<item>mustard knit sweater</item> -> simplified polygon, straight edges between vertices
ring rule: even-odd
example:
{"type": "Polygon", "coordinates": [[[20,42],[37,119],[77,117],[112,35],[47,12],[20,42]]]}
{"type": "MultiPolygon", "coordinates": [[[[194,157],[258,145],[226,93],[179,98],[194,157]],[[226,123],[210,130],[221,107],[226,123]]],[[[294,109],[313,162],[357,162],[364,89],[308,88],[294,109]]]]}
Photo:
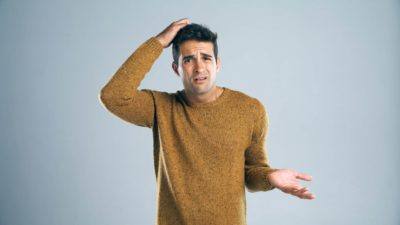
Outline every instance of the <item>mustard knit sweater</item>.
{"type": "Polygon", "coordinates": [[[175,93],[169,93],[145,89],[140,90],[139,85],[163,50],[162,45],[153,36],[140,46],[120,67],[114,75],[102,89],[100,95],[101,101],[109,111],[124,120],[139,126],[150,127],[153,132],[155,173],[157,182],[157,225],[246,225],[246,209],[245,186],[250,192],[261,191],[267,191],[273,188],[267,180],[267,173],[273,170],[268,164],[266,156],[265,141],[267,133],[268,119],[265,108],[259,101],[240,92],[223,87],[223,93],[215,101],[201,104],[192,104],[186,100],[182,90],[175,93]]]}

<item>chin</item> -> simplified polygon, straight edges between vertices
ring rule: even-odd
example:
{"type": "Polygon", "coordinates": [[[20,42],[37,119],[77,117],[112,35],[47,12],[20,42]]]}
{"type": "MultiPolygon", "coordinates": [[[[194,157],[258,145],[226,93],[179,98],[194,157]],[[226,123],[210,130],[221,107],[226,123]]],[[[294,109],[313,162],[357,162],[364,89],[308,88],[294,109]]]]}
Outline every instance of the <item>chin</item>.
{"type": "Polygon", "coordinates": [[[200,95],[208,93],[212,90],[212,87],[208,87],[206,88],[198,89],[197,88],[196,93],[200,95]]]}
{"type": "Polygon", "coordinates": [[[215,89],[215,86],[211,86],[209,85],[201,87],[196,86],[192,86],[191,84],[191,88],[187,89],[187,90],[196,95],[203,95],[208,93],[213,90],[214,87],[215,89]]]}

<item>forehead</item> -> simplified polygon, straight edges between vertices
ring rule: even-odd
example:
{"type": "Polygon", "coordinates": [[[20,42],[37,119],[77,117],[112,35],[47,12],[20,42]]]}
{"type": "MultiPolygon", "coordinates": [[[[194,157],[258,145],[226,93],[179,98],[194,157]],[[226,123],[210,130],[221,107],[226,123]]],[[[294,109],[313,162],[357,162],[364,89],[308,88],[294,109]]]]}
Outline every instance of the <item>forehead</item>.
{"type": "Polygon", "coordinates": [[[199,41],[193,40],[189,40],[184,42],[180,45],[180,51],[181,55],[188,55],[195,54],[199,52],[202,53],[206,53],[212,55],[213,55],[213,46],[212,42],[199,41]]]}

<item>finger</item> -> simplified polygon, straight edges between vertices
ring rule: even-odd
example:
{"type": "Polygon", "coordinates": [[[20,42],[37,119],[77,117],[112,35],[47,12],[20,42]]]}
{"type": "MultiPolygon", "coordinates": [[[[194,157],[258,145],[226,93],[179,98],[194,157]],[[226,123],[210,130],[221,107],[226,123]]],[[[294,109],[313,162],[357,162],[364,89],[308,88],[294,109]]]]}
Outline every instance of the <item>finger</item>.
{"type": "Polygon", "coordinates": [[[299,185],[296,185],[289,188],[282,189],[283,192],[289,194],[290,194],[299,198],[304,199],[313,199],[317,197],[313,194],[308,192],[309,190],[309,188],[307,187],[303,187],[299,185]]]}
{"type": "Polygon", "coordinates": [[[312,181],[312,177],[309,175],[302,173],[296,173],[296,176],[294,176],[298,179],[306,181],[312,181]]]}
{"type": "Polygon", "coordinates": [[[308,190],[308,188],[307,187],[303,187],[298,189],[292,190],[291,194],[298,196],[302,194],[307,192],[308,190]]]}
{"type": "Polygon", "coordinates": [[[184,18],[182,18],[178,20],[174,21],[174,23],[179,23],[183,21],[187,21],[190,20],[186,17],[184,18]]]}
{"type": "Polygon", "coordinates": [[[191,23],[192,22],[188,19],[187,18],[183,19],[176,21],[171,24],[171,27],[178,27],[179,29],[191,23]]]}
{"type": "Polygon", "coordinates": [[[189,19],[188,21],[184,21],[181,23],[177,24],[177,29],[179,30],[186,26],[190,24],[190,23],[189,19]]]}
{"type": "Polygon", "coordinates": [[[308,191],[309,189],[307,187],[303,187],[299,189],[295,192],[299,193],[303,193],[308,191]]]}
{"type": "Polygon", "coordinates": [[[299,183],[295,183],[291,185],[289,189],[291,192],[296,192],[302,189],[303,187],[298,184],[299,183]]]}
{"type": "Polygon", "coordinates": [[[177,32],[183,28],[184,27],[191,23],[189,19],[181,19],[183,20],[179,20],[174,22],[166,29],[168,33],[169,32],[172,32],[173,36],[175,36],[177,32]]]}
{"type": "Polygon", "coordinates": [[[174,22],[173,22],[160,33],[156,36],[157,38],[163,46],[164,48],[168,47],[171,43],[173,39],[176,35],[178,31],[187,25],[191,23],[189,19],[185,18],[183,19],[178,20],[174,22]]]}
{"type": "Polygon", "coordinates": [[[308,192],[300,194],[297,196],[302,199],[314,199],[317,197],[313,194],[308,192]]]}
{"type": "Polygon", "coordinates": [[[316,196],[313,194],[309,192],[308,193],[308,189],[309,188],[305,187],[303,188],[299,191],[295,193],[296,196],[303,199],[314,199],[316,196]]]}
{"type": "Polygon", "coordinates": [[[190,23],[190,19],[186,18],[182,18],[182,19],[175,21],[174,23],[178,24],[181,23],[187,23],[185,24],[190,23]]]}

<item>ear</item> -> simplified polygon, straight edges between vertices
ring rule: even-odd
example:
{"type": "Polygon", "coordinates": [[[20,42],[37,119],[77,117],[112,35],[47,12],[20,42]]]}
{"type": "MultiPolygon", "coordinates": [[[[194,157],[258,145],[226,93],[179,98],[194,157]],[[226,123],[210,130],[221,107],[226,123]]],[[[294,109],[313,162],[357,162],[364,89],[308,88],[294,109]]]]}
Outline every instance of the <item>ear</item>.
{"type": "Polygon", "coordinates": [[[176,75],[179,76],[180,76],[179,72],[178,71],[178,65],[174,62],[172,62],[172,68],[176,75]]]}
{"type": "Polygon", "coordinates": [[[218,73],[221,67],[221,58],[219,57],[218,56],[216,64],[217,70],[218,73]]]}

